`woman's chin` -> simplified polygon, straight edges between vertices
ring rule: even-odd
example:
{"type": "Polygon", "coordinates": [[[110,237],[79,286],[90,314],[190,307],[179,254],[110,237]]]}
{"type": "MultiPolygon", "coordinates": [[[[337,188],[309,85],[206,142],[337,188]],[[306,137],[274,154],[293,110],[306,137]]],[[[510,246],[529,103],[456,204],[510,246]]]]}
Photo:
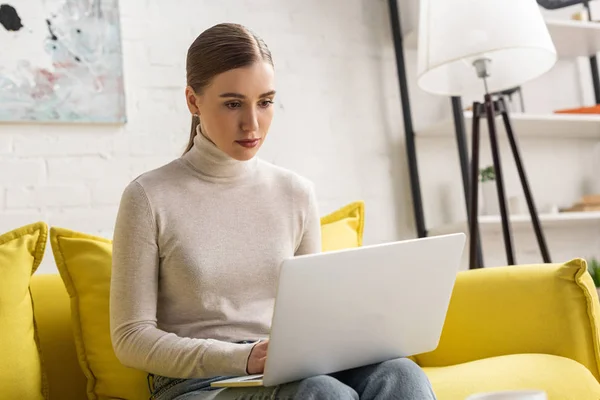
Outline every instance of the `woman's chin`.
{"type": "Polygon", "coordinates": [[[247,149],[244,148],[240,149],[236,149],[230,156],[235,159],[239,161],[248,161],[255,157],[258,151],[259,147],[255,147],[257,148],[247,149]]]}

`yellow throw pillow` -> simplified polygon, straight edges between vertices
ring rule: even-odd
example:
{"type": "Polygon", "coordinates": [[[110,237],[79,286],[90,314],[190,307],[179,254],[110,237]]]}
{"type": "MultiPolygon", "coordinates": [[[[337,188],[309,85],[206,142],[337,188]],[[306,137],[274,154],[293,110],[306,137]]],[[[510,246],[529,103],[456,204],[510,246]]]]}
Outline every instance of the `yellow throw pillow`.
{"type": "Polygon", "coordinates": [[[321,218],[322,240],[322,252],[352,248],[361,247],[363,240],[364,218],[364,201],[356,201],[345,206],[321,218]]]}
{"type": "Polygon", "coordinates": [[[31,277],[42,261],[46,244],[48,228],[44,222],[37,222],[6,233],[0,236],[0,395],[1,399],[42,400],[49,397],[41,359],[33,311],[33,304],[29,285],[31,277]]]}
{"type": "Polygon", "coordinates": [[[71,313],[76,347],[80,366],[87,378],[88,400],[121,398],[131,400],[147,400],[150,395],[147,385],[147,373],[123,366],[116,357],[113,350],[110,335],[109,308],[109,297],[112,255],[112,244],[110,240],[64,229],[52,227],[50,231],[50,239],[55,260],[61,277],[64,282],[71,301],[71,313]]]}

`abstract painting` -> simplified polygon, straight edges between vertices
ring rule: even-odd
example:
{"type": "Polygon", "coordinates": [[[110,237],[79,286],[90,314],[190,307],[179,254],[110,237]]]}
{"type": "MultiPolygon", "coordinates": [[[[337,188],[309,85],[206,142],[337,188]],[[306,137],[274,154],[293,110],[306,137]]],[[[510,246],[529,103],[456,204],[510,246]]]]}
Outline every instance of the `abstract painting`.
{"type": "Polygon", "coordinates": [[[125,99],[123,77],[120,24],[117,0],[11,0],[7,2],[0,5],[0,41],[2,52],[0,59],[0,121],[78,122],[83,123],[126,123],[125,99]]]}

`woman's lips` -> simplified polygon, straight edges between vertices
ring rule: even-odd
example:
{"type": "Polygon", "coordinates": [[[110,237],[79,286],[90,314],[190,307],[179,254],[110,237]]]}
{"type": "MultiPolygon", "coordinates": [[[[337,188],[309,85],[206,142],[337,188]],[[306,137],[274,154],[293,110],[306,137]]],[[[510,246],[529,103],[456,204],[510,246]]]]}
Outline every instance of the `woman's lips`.
{"type": "Polygon", "coordinates": [[[239,140],[235,142],[246,148],[253,148],[257,146],[260,142],[260,139],[258,138],[254,139],[249,139],[239,140]]]}

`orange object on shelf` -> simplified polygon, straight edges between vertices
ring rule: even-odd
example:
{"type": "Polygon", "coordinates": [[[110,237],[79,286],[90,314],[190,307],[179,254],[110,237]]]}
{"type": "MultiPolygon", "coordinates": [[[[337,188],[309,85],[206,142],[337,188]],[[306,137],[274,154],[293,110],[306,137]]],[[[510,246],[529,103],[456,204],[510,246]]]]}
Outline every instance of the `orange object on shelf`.
{"type": "Polygon", "coordinates": [[[572,207],[566,209],[565,211],[600,211],[600,194],[592,194],[590,195],[584,195],[579,202],[575,203],[572,207]]]}
{"type": "Polygon", "coordinates": [[[570,109],[568,109],[556,110],[555,113],[560,114],[600,114],[600,105],[594,105],[596,106],[585,107],[581,107],[570,109]]]}
{"type": "Polygon", "coordinates": [[[582,198],[582,202],[588,204],[596,204],[600,205],[600,194],[593,194],[589,195],[584,195],[582,198]]]}

